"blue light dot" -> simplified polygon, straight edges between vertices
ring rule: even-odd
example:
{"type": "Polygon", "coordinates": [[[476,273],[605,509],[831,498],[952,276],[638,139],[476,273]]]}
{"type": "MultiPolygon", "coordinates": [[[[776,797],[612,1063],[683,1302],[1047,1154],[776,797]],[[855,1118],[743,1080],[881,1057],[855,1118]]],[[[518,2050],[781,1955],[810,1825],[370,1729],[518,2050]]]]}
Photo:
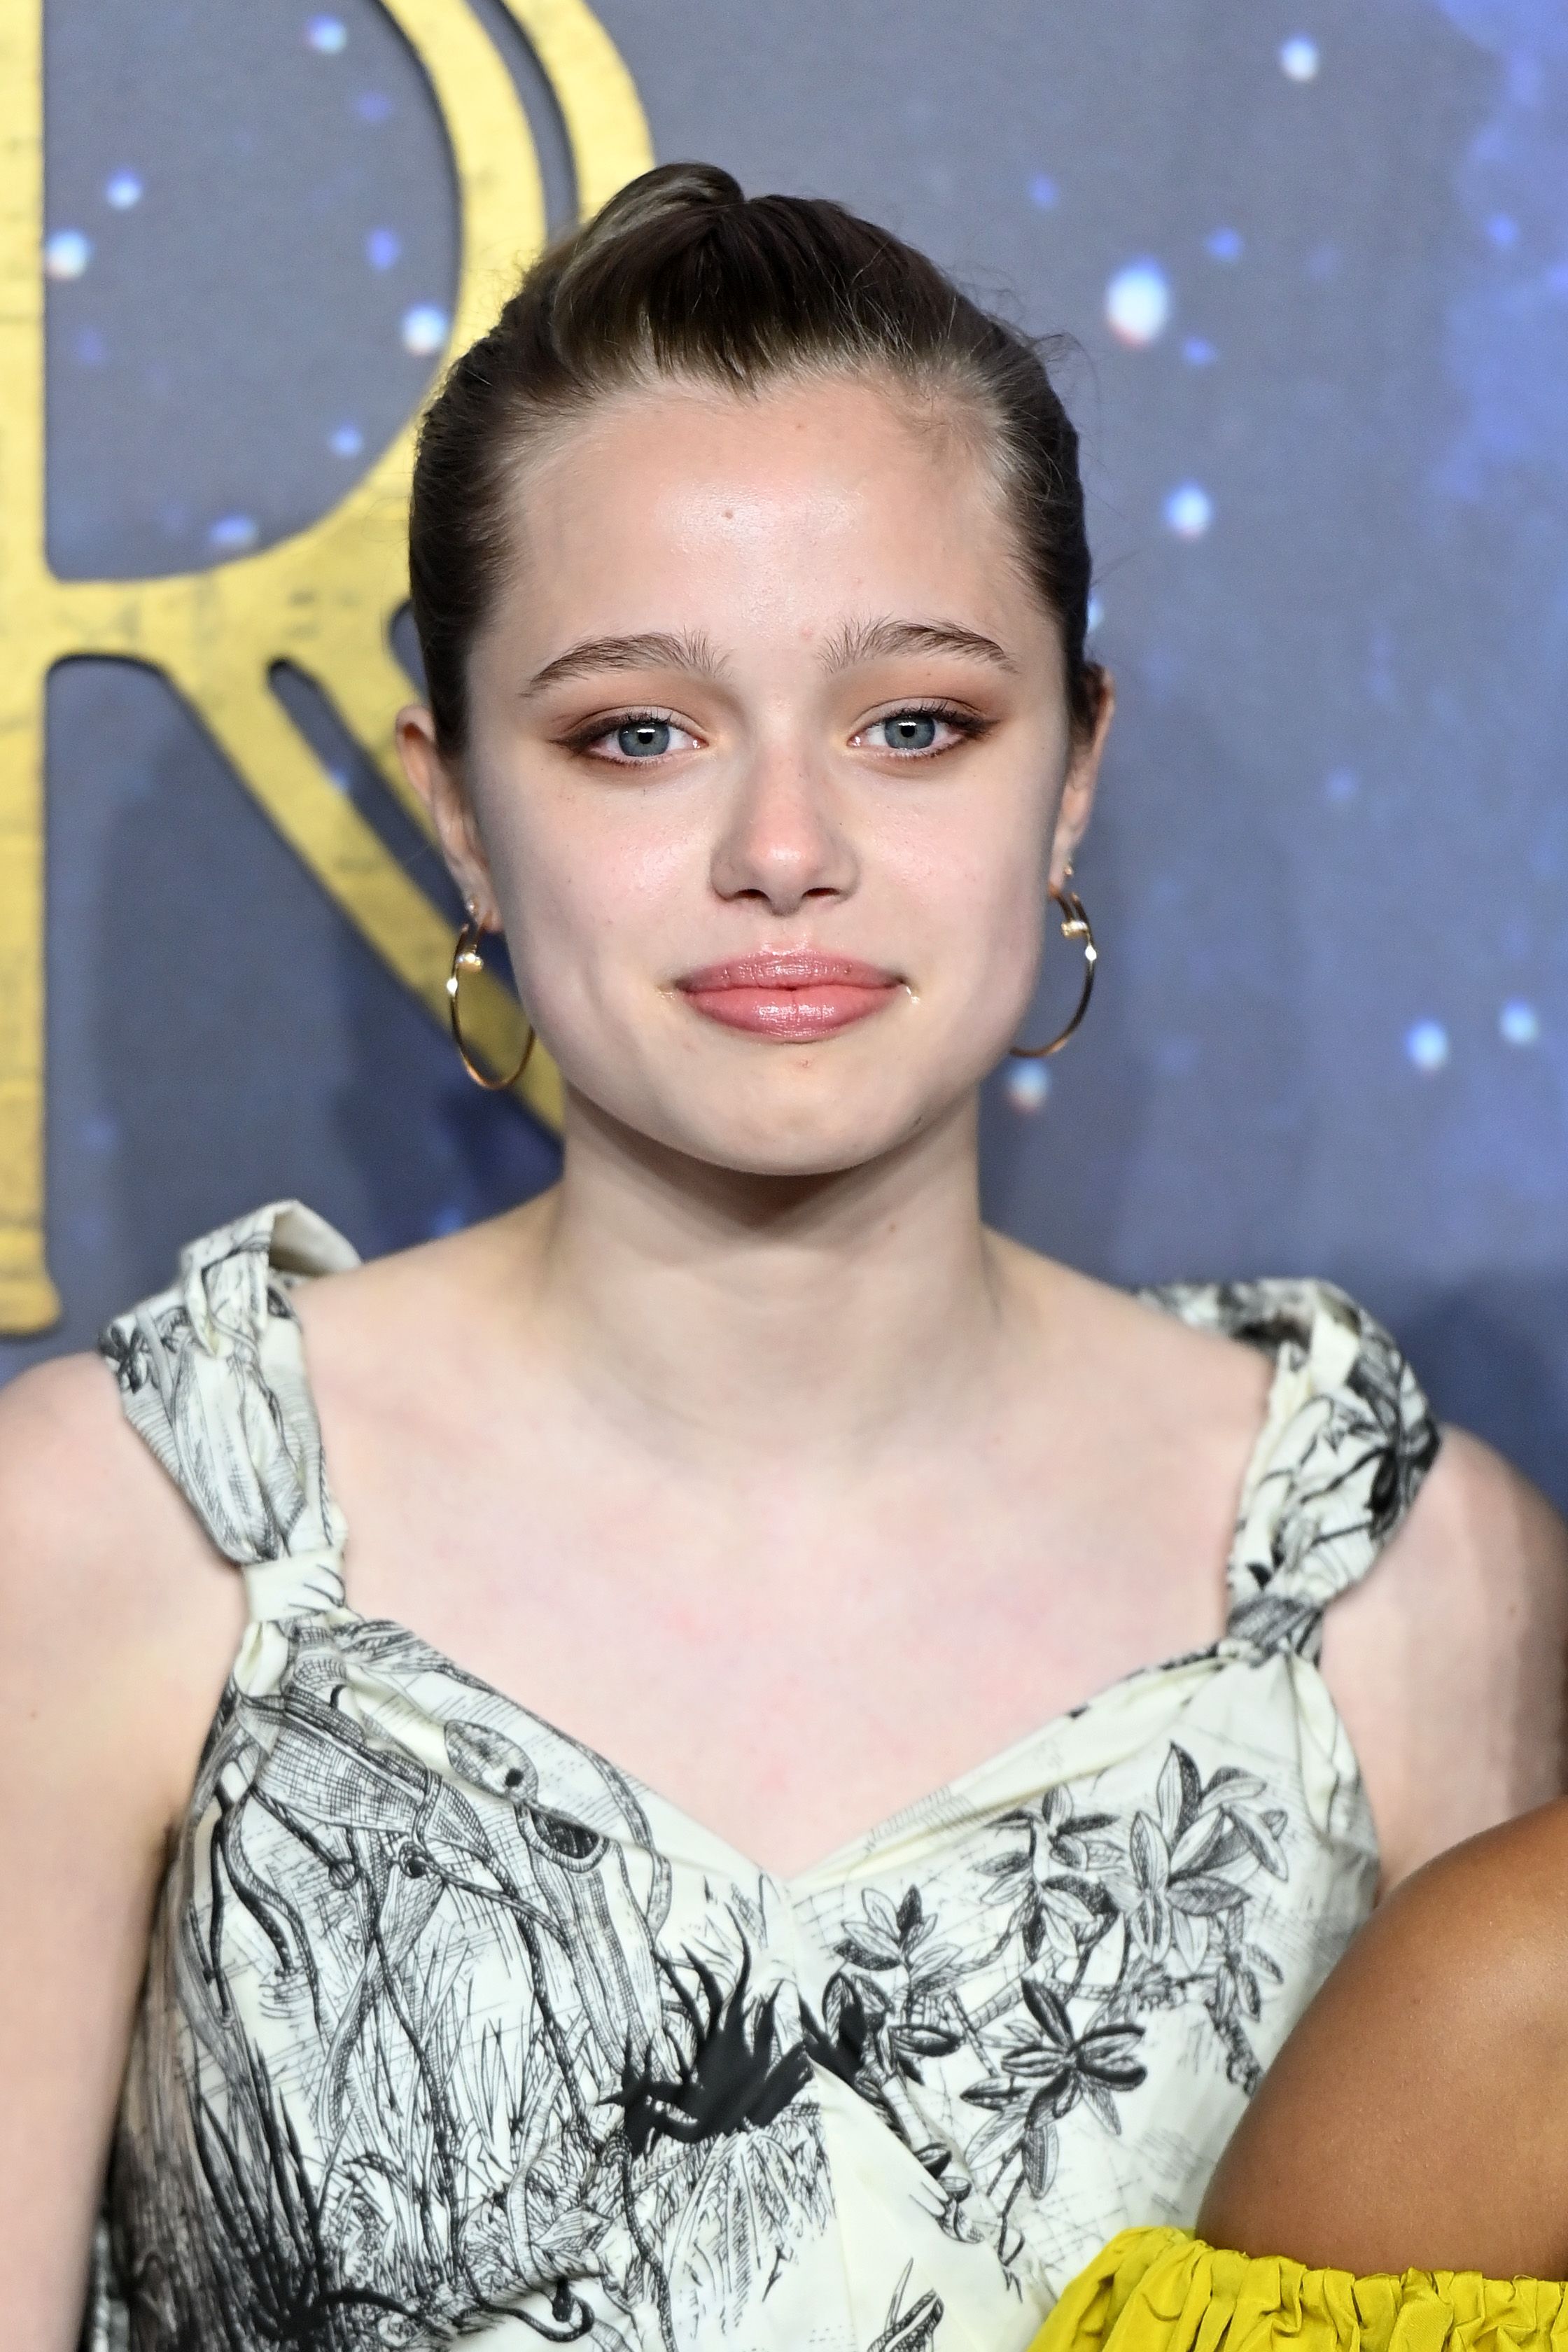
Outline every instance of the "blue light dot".
{"type": "Polygon", "coordinates": [[[243,553],[255,546],[258,537],[258,527],[254,518],[241,513],[232,513],[217,519],[209,528],[207,535],[208,542],[215,550],[227,553],[243,553]]]}
{"type": "Polygon", "coordinates": [[[1048,1069],[1043,1061],[1022,1059],[1011,1064],[1005,1081],[1008,1101],[1016,1111],[1027,1114],[1040,1111],[1048,1098],[1051,1082],[1048,1069]]]}
{"type": "Polygon", "coordinates": [[[1212,523],[1214,512],[1213,503],[1208,494],[1196,483],[1189,482],[1178,486],[1170,492],[1164,502],[1163,511],[1166,527],[1178,537],[1190,541],[1204,537],[1212,523]]]}
{"type": "Polygon", "coordinates": [[[1239,259],[1244,252],[1244,240],[1240,233],[1232,226],[1226,226],[1215,228],[1205,240],[1205,249],[1213,259],[1229,265],[1239,259]]]}
{"type": "Polygon", "coordinates": [[[1536,1008],[1526,1001],[1517,999],[1507,1002],[1501,1008],[1499,1018],[1499,1033],[1506,1044],[1517,1047],[1529,1046],[1538,1042],[1541,1032],[1540,1018],[1536,1008]]]}
{"type": "Polygon", "coordinates": [[[1123,343],[1140,348],[1152,342],[1163,331],[1170,315],[1172,301],[1170,284],[1159,264],[1150,258],[1128,264],[1110,279],[1105,296],[1105,314],[1111,330],[1123,343]]]}
{"type": "Polygon", "coordinates": [[[1426,1074],[1434,1073],[1443,1068],[1449,1061],[1450,1048],[1448,1034],[1443,1024],[1434,1020],[1422,1020],[1412,1025],[1405,1034],[1405,1052],[1415,1069],[1426,1074]]]}
{"type": "Polygon", "coordinates": [[[438,1208],[431,1214],[427,1225],[427,1233],[430,1238],[445,1237],[462,1230],[465,1221],[462,1210],[457,1204],[447,1203],[438,1208]]]}
{"type": "Polygon", "coordinates": [[[1218,356],[1215,347],[1205,338],[1191,335],[1183,341],[1182,355],[1186,364],[1194,367],[1205,367],[1215,363],[1218,356]]]}
{"type": "Polygon", "coordinates": [[[310,48],[322,55],[336,55],[342,52],[347,43],[347,31],[342,21],[332,16],[323,15],[310,18],[305,29],[305,39],[310,48]]]}
{"type": "Polygon", "coordinates": [[[361,454],[364,446],[363,434],[357,426],[345,423],[335,427],[329,436],[329,446],[333,454],[344,458],[352,458],[361,454]]]}
{"type": "Polygon", "coordinates": [[[1281,69],[1289,79],[1298,82],[1307,82],[1316,78],[1320,68],[1320,53],[1316,44],[1306,36],[1297,36],[1287,40],[1279,49],[1279,59],[1281,69]]]}
{"type": "Polygon", "coordinates": [[[1088,601],[1086,622],[1086,630],[1091,634],[1101,625],[1104,618],[1104,607],[1099,593],[1091,593],[1088,601]]]}
{"type": "Polygon", "coordinates": [[[386,227],[378,227],[368,233],[365,242],[365,256],[370,268],[383,273],[394,267],[401,257],[402,243],[397,232],[386,227]]]}
{"type": "Polygon", "coordinates": [[[1050,175],[1041,173],[1034,175],[1029,184],[1029,199],[1037,209],[1050,210],[1058,204],[1059,193],[1058,184],[1050,175]]]}
{"type": "Polygon", "coordinates": [[[434,305],[424,304],[412,307],[404,314],[401,325],[401,336],[405,348],[413,355],[426,357],[437,353],[444,347],[449,330],[449,321],[444,310],[434,305]]]}
{"type": "Polygon", "coordinates": [[[1359,791],[1359,779],[1354,771],[1343,766],[1331,771],[1324,780],[1324,795],[1331,803],[1339,805],[1345,805],[1355,798],[1359,791]]]}
{"type": "Polygon", "coordinates": [[[79,278],[88,266],[93,250],[91,240],[83,233],[71,229],[62,229],[52,234],[44,246],[44,267],[46,275],[52,280],[63,281],[79,278]]]}
{"type": "Polygon", "coordinates": [[[368,124],[379,125],[390,119],[393,111],[393,101],[386,93],[376,90],[369,90],[360,94],[355,100],[355,112],[361,120],[368,124]]]}
{"type": "Polygon", "coordinates": [[[143,193],[143,184],[139,176],[132,171],[121,171],[111,176],[105,184],[103,196],[111,208],[121,211],[132,209],[140,202],[143,193]]]}
{"type": "Polygon", "coordinates": [[[1486,225],[1487,235],[1495,247],[1501,250],[1508,250],[1517,243],[1520,234],[1519,223],[1510,215],[1500,212],[1490,216],[1486,225]]]}

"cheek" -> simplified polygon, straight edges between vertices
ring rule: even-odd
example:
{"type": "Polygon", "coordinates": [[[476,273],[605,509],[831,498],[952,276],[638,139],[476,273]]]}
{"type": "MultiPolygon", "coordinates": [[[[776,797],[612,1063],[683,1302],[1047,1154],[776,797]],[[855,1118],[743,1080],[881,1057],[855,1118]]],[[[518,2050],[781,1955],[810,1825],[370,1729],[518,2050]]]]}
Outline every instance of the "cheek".
{"type": "Polygon", "coordinates": [[[1027,989],[1038,950],[1048,867],[1049,809],[1033,790],[991,795],[964,795],[922,822],[890,824],[884,829],[880,860],[889,888],[903,901],[913,939],[926,947],[932,981],[940,980],[955,1000],[1027,989]]]}
{"type": "Polygon", "coordinates": [[[601,998],[612,991],[615,971],[647,969],[676,946],[701,888],[707,846],[689,815],[636,790],[611,786],[515,794],[486,833],[515,969],[539,1002],[563,994],[601,998]]]}

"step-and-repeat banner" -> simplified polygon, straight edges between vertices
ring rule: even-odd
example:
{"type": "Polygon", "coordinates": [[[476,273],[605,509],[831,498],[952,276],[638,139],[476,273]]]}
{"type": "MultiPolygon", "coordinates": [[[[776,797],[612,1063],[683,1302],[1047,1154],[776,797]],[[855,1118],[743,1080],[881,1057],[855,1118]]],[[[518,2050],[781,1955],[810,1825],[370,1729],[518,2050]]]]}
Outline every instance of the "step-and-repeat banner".
{"type": "MultiPolygon", "coordinates": [[[[269,1196],[304,1196],[372,1254],[451,1229],[551,1181],[553,1073],[531,1070],[528,1098],[484,1097],[465,1080],[440,1026],[456,907],[390,755],[409,659],[400,537],[414,419],[447,351],[479,330],[541,239],[655,158],[710,157],[749,187],[829,194],[898,228],[1030,328],[1069,337],[1063,383],[1085,439],[1098,582],[1094,640],[1122,697],[1100,814],[1078,871],[1104,953],[1090,1023],[1059,1062],[999,1073],[984,1109],[988,1213],[1007,1230],[1114,1279],[1307,1271],[1340,1279],[1394,1324],[1441,1406],[1568,1495],[1568,16],[1543,0],[0,0],[0,1376],[68,1346],[167,1274],[181,1240],[269,1196]]],[[[499,979],[474,1009],[481,1045],[504,1052],[510,1017],[499,979]]]]}

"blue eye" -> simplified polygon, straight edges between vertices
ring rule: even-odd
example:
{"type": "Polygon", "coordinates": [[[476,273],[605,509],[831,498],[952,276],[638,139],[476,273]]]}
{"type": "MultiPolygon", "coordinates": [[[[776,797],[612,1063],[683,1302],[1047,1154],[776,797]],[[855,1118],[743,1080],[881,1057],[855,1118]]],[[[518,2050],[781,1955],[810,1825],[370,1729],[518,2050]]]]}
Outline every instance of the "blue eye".
{"type": "Polygon", "coordinates": [[[893,715],[880,721],[888,749],[905,752],[922,752],[935,746],[938,719],[931,713],[906,712],[893,715]]]}
{"type": "Polygon", "coordinates": [[[658,758],[668,752],[671,745],[672,728],[670,722],[650,718],[626,722],[617,729],[616,738],[616,747],[622,756],[630,760],[658,758]]]}

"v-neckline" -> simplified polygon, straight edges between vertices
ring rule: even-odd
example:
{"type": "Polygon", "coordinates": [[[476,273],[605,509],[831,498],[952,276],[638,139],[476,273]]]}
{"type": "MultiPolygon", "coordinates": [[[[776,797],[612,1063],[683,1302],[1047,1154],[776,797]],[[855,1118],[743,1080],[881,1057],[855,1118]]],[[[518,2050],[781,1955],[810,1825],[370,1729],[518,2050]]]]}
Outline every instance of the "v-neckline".
{"type": "MultiPolygon", "coordinates": [[[[921,1791],[864,1828],[842,1839],[827,1853],[797,1872],[783,1874],[771,1869],[637,1773],[510,1695],[398,1619],[367,1617],[347,1601],[348,1580],[344,1574],[342,1614],[363,1626],[380,1625],[418,1645],[431,1663],[426,1671],[444,1672],[479,1690],[498,1706],[528,1719],[647,1798],[745,1872],[777,1888],[789,1900],[795,1891],[852,1864],[856,1854],[871,1853],[906,1819],[939,1807],[1032,1746],[1039,1744],[1131,1685],[1211,1659],[1224,1638],[1230,1612],[1209,1644],[1136,1666],[932,1788],[921,1791]]],[[[1243,1499],[1254,1489],[1269,1443],[1287,1367],[1279,1354],[1274,1356],[1261,1419],[1247,1458],[1237,1494],[1243,1499]]],[[[326,1515],[344,1529],[342,1553],[349,1549],[349,1523],[332,1488],[300,1322],[291,1314],[304,1395],[316,1423],[326,1515]]],[[[1184,1321],[1166,1291],[1143,1289],[1131,1295],[1184,1321]]],[[[1225,1565],[1225,1590],[1229,1596],[1240,1528],[1238,1512],[1225,1565]]],[[[291,1270],[289,1286],[319,1279],[330,1267],[291,1270]]],[[[269,1251],[268,1274],[275,1273],[269,1251]]]]}
{"type": "Polygon", "coordinates": [[[755,1876],[793,1902],[797,1892],[810,1893],[813,1881],[830,1888],[852,1876],[857,1859],[876,1851],[907,1820],[962,1798],[968,1786],[1005,1768],[1013,1759],[1053,1738],[1131,1687],[1190,1668],[1211,1665],[1224,1638],[1223,1633],[1207,1645],[1134,1667],[939,1784],[905,1801],[798,1871],[784,1873],[771,1868],[642,1776],[504,1690],[396,1618],[366,1616],[345,1602],[329,1613],[359,1628],[381,1628],[416,1645],[423,1654],[418,1671],[444,1675],[478,1691],[493,1705],[526,1720],[616,1780],[721,1854],[735,1875],[755,1876]]]}

